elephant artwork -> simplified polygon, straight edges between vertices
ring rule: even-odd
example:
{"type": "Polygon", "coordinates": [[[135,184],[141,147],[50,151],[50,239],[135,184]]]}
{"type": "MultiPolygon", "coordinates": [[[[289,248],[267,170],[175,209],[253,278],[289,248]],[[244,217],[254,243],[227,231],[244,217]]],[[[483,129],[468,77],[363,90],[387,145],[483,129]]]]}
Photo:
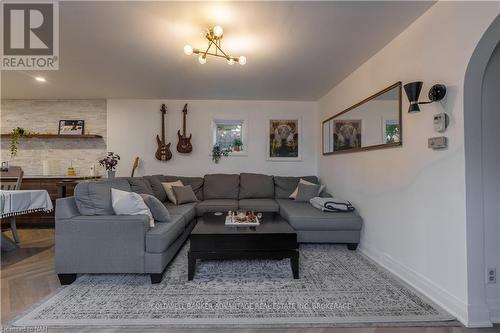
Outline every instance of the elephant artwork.
{"type": "Polygon", "coordinates": [[[269,123],[268,152],[268,160],[295,160],[300,158],[300,132],[299,119],[282,119],[278,120],[270,120],[269,123]]]}
{"type": "Polygon", "coordinates": [[[334,130],[333,137],[334,151],[357,148],[361,148],[361,132],[362,120],[334,120],[334,130]]]}

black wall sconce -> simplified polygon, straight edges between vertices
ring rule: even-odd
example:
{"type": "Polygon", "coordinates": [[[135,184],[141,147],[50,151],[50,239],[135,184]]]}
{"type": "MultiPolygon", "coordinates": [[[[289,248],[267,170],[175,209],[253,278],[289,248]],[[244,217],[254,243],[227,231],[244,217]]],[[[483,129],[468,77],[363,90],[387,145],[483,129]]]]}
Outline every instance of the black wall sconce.
{"type": "Polygon", "coordinates": [[[428,96],[430,101],[420,102],[418,100],[423,83],[424,82],[418,81],[416,82],[412,82],[404,85],[404,89],[410,103],[408,113],[420,112],[419,104],[429,104],[443,99],[446,93],[446,89],[445,85],[441,84],[437,84],[433,85],[429,91],[428,96]]]}

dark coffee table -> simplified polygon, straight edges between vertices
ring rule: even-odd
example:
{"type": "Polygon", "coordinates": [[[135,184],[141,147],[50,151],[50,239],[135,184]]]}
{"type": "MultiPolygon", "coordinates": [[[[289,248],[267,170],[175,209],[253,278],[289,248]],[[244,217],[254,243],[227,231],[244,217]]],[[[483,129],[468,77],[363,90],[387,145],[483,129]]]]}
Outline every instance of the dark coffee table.
{"type": "Polygon", "coordinates": [[[196,259],[216,260],[221,259],[279,259],[290,258],[293,275],[295,279],[299,279],[299,256],[296,231],[278,214],[272,213],[263,213],[259,226],[253,227],[242,227],[224,226],[226,213],[218,217],[212,213],[205,213],[198,221],[190,236],[190,250],[188,254],[188,281],[193,279],[195,271],[196,259]]]}

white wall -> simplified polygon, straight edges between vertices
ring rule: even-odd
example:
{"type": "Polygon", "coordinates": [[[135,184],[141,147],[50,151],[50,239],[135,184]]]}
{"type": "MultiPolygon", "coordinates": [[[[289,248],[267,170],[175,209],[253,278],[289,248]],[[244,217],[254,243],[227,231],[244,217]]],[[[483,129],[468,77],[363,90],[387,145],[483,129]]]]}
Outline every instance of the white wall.
{"type": "Polygon", "coordinates": [[[170,100],[147,100],[109,99],[107,104],[108,150],[118,153],[122,158],[117,175],[129,175],[133,159],[139,155],[142,163],[137,175],[158,173],[193,176],[199,176],[208,173],[228,173],[251,172],[279,175],[317,175],[317,160],[316,143],[320,137],[319,130],[320,126],[315,102],[255,101],[247,101],[237,100],[233,101],[201,100],[190,101],[170,100]],[[266,135],[266,127],[270,118],[282,118],[302,118],[302,162],[270,162],[265,159],[266,135]],[[211,161],[211,122],[214,117],[233,117],[237,119],[244,118],[248,123],[248,138],[244,144],[248,150],[248,156],[223,157],[218,165],[211,161]],[[167,142],[172,142],[173,159],[167,162],[162,162],[155,159],[154,155],[157,147],[155,138],[156,134],[161,134],[161,114],[159,109],[162,102],[167,104],[167,142]],[[182,110],[184,103],[188,103],[187,132],[193,134],[193,152],[188,155],[177,153],[175,149],[177,142],[177,130],[182,128],[182,110]]]}
{"type": "Polygon", "coordinates": [[[463,93],[464,76],[469,59],[482,34],[500,11],[499,3],[438,2],[385,47],[318,101],[321,121],[397,81],[409,82],[419,80],[424,81],[421,99],[426,99],[426,93],[433,83],[444,83],[448,89],[447,96],[442,102],[422,106],[422,113],[407,114],[408,100],[403,97],[403,147],[399,148],[320,157],[319,168],[320,177],[330,191],[354,202],[364,219],[361,250],[415,286],[464,322],[469,322],[468,312],[474,312],[467,305],[467,269],[465,235],[465,173],[464,150],[463,93]],[[427,137],[440,135],[433,131],[432,118],[435,113],[446,111],[452,120],[446,134],[449,140],[449,148],[444,151],[434,151],[427,148],[427,137]]]}

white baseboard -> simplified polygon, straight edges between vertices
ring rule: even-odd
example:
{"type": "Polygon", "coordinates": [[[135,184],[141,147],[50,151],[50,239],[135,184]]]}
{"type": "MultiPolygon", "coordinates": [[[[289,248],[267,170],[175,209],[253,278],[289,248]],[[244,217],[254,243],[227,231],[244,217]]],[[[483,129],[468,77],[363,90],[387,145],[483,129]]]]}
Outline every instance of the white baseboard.
{"type": "MultiPolygon", "coordinates": [[[[482,320],[469,322],[470,314],[466,303],[453,295],[426,277],[399,262],[387,254],[379,251],[374,247],[362,242],[360,245],[359,250],[365,255],[400,278],[425,296],[457,318],[460,322],[469,327],[491,327],[492,325],[489,319],[489,311],[487,316],[488,320],[482,320]]],[[[485,318],[483,315],[478,318],[485,318]]]]}
{"type": "Polygon", "coordinates": [[[500,322],[500,302],[497,302],[493,303],[489,303],[490,315],[490,319],[492,323],[499,324],[500,322]]]}

